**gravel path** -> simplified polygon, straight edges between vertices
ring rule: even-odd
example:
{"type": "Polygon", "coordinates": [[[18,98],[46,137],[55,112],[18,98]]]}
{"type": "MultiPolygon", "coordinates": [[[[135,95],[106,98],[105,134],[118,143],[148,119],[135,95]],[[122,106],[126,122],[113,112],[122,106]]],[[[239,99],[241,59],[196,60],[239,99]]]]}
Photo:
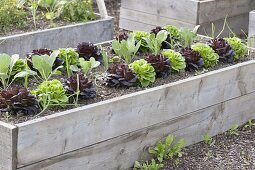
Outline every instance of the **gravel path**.
{"type": "Polygon", "coordinates": [[[254,170],[255,168],[255,126],[253,126],[252,129],[241,127],[238,131],[238,135],[230,135],[229,132],[214,137],[215,143],[211,146],[202,142],[188,147],[184,149],[184,155],[181,159],[180,157],[178,166],[177,167],[173,161],[166,161],[164,169],[167,170],[205,170],[203,169],[210,170],[254,170]]]}

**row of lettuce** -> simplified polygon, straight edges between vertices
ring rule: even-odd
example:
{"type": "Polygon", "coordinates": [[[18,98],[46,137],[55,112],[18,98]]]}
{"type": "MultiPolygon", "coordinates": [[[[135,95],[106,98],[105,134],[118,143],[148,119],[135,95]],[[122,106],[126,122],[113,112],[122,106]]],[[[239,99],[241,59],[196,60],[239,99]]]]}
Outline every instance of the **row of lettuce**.
{"type": "Polygon", "coordinates": [[[194,43],[196,38],[196,29],[192,31],[186,28],[178,29],[173,26],[168,25],[162,28],[157,27],[149,32],[136,31],[129,33],[122,33],[111,43],[111,49],[107,52],[102,48],[87,42],[80,43],[76,48],[63,48],[53,51],[49,49],[42,49],[34,50],[26,56],[26,59],[22,59],[17,55],[10,56],[6,54],[0,54],[0,77],[2,90],[0,92],[0,111],[5,113],[29,115],[37,115],[42,113],[49,108],[64,107],[71,105],[78,105],[80,99],[86,100],[96,97],[96,88],[93,81],[100,78],[102,85],[113,88],[127,88],[133,86],[147,87],[152,85],[157,78],[167,78],[169,75],[184,71],[191,71],[213,67],[220,62],[228,63],[232,63],[245,56],[248,50],[247,46],[238,37],[222,38],[213,38],[206,43],[194,43]],[[101,71],[99,74],[92,70],[101,65],[101,71]],[[60,82],[59,78],[66,79],[60,82]]]}

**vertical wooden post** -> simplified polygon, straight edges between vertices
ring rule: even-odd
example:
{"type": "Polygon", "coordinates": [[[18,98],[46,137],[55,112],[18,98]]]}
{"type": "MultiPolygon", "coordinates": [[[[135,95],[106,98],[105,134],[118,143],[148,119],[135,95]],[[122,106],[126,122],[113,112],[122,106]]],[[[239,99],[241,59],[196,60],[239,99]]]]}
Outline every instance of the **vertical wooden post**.
{"type": "Polygon", "coordinates": [[[16,170],[17,164],[17,143],[18,131],[17,127],[0,121],[0,170],[16,170]]]}
{"type": "Polygon", "coordinates": [[[97,3],[99,10],[101,18],[107,18],[108,16],[107,11],[104,0],[96,0],[97,2],[97,3]]]}
{"type": "Polygon", "coordinates": [[[248,42],[250,47],[255,48],[255,10],[253,11],[251,11],[249,17],[249,35],[248,42]]]}

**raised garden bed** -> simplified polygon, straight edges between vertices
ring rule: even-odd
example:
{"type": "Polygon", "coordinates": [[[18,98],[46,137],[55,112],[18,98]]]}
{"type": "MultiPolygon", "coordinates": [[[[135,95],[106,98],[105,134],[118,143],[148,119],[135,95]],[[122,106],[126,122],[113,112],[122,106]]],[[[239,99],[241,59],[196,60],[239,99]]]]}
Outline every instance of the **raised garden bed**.
{"type": "MultiPolygon", "coordinates": [[[[205,30],[211,36],[211,23],[213,22],[216,27],[216,32],[218,32],[222,29],[225,17],[228,16],[228,23],[233,32],[237,34],[242,34],[241,29],[246,32],[248,31],[249,13],[251,10],[255,9],[255,4],[253,0],[196,0],[198,1],[190,0],[162,0],[158,1],[150,0],[143,0],[139,1],[133,0],[122,0],[120,12],[120,28],[131,30],[140,30],[147,31],[158,25],[162,26],[167,24],[171,24],[180,27],[187,27],[192,28],[197,25],[201,25],[201,30],[200,28],[199,33],[205,35],[205,30]]],[[[224,34],[226,37],[229,33],[229,29],[226,28],[224,34]]]]}
{"type": "MultiPolygon", "coordinates": [[[[255,117],[254,113],[255,107],[254,103],[255,97],[255,79],[251,78],[255,76],[255,60],[246,61],[220,69],[196,76],[180,80],[156,87],[151,88],[103,101],[49,115],[20,123],[16,123],[12,124],[1,122],[0,131],[0,169],[13,169],[30,170],[47,169],[51,170],[64,169],[123,169],[132,167],[134,162],[140,158],[148,147],[156,142],[161,138],[169,134],[173,134],[178,138],[185,138],[187,146],[202,140],[202,135],[206,133],[213,135],[224,132],[234,124],[240,125],[255,117]]],[[[251,55],[249,59],[255,58],[251,55]]]]}
{"type": "Polygon", "coordinates": [[[0,16],[0,53],[14,54],[17,53],[24,58],[26,54],[30,52],[34,49],[45,48],[55,49],[62,48],[73,47],[80,42],[87,42],[98,43],[111,40],[113,37],[113,18],[108,16],[104,5],[103,1],[99,0],[97,1],[100,15],[94,13],[91,1],[82,1],[78,0],[66,1],[44,1],[46,0],[38,1],[33,1],[25,0],[18,3],[14,0],[1,1],[0,16]],[[4,15],[9,11],[9,17],[4,15]]]}
{"type": "Polygon", "coordinates": [[[18,52],[21,56],[25,56],[28,53],[34,49],[45,48],[57,49],[59,48],[72,47],[76,46],[79,42],[88,41],[96,43],[107,41],[112,39],[113,35],[113,17],[109,17],[105,19],[101,19],[94,21],[89,21],[91,22],[77,24],[55,28],[48,29],[40,31],[29,32],[0,38],[0,49],[1,53],[14,54],[18,52]]]}

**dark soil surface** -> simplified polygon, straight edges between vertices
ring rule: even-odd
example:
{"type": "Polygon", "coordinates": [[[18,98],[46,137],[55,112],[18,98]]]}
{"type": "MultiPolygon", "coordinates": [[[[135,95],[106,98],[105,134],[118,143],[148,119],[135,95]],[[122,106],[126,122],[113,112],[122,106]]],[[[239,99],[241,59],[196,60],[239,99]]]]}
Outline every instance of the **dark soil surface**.
{"type": "Polygon", "coordinates": [[[238,135],[231,135],[227,132],[214,137],[215,143],[211,146],[203,142],[184,148],[184,153],[183,157],[178,159],[178,165],[172,161],[165,161],[163,170],[254,170],[255,168],[255,125],[251,128],[242,126],[238,131],[238,135]]]}
{"type": "MultiPolygon", "coordinates": [[[[57,19],[52,22],[51,21],[46,19],[44,15],[42,15],[43,11],[38,10],[37,12],[36,27],[34,26],[33,19],[32,15],[28,15],[28,18],[26,24],[22,27],[20,28],[16,27],[12,28],[9,30],[5,32],[0,32],[0,36],[6,36],[18,34],[35,31],[43,30],[57,27],[64,26],[81,23],[85,23],[83,22],[72,22],[64,20],[58,19],[57,19]]],[[[30,14],[30,11],[28,11],[28,14],[30,14]]]]}

